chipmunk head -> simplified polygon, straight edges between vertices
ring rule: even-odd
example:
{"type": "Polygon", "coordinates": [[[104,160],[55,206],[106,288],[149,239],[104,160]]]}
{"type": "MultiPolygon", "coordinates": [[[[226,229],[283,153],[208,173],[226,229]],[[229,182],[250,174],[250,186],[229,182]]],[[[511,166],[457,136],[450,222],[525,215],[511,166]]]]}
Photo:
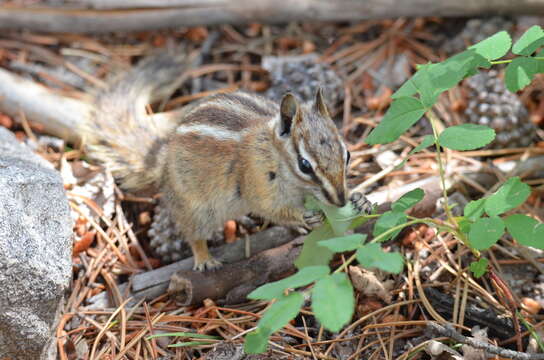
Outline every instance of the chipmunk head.
{"type": "Polygon", "coordinates": [[[279,124],[276,128],[279,139],[284,142],[284,147],[288,163],[288,169],[301,184],[304,191],[313,195],[323,202],[341,207],[345,205],[347,200],[346,177],[346,170],[350,155],[336,127],[330,116],[323,98],[322,90],[318,89],[314,102],[300,104],[293,94],[288,93],[281,99],[279,124]]]}

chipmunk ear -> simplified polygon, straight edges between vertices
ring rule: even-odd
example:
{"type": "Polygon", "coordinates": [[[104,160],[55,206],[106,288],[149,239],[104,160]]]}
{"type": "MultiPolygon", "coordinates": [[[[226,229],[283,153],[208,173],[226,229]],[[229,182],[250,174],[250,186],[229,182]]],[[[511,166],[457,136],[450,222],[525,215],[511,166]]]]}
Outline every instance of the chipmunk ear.
{"type": "Polygon", "coordinates": [[[318,87],[316,94],[315,101],[315,109],[319,114],[323,116],[330,117],[327,107],[326,103],[325,103],[323,95],[323,91],[321,87],[318,87]]]}
{"type": "Polygon", "coordinates": [[[280,136],[289,135],[292,127],[293,122],[297,116],[300,116],[300,106],[297,100],[293,94],[288,93],[283,96],[280,105],[280,125],[279,129],[280,133],[280,136]]]}

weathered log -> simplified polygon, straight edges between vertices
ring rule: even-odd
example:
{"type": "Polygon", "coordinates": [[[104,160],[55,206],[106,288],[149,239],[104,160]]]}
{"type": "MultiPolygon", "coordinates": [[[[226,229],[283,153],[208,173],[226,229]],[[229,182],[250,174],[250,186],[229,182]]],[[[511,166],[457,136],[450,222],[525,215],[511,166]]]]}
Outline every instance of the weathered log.
{"type": "MultiPolygon", "coordinates": [[[[44,132],[63,139],[73,144],[79,144],[82,135],[77,131],[78,124],[89,116],[93,106],[86,102],[58,94],[42,85],[0,68],[0,111],[17,119],[23,114],[28,120],[41,126],[44,132]]],[[[172,111],[157,113],[150,116],[150,121],[154,122],[166,132],[183,116],[184,108],[180,108],[172,111]]]]}
{"type": "Polygon", "coordinates": [[[298,256],[302,247],[303,237],[300,237],[284,245],[264,251],[246,260],[224,265],[219,271],[211,272],[179,271],[173,274],[168,289],[169,294],[175,298],[180,305],[185,306],[197,304],[208,298],[215,300],[225,298],[227,303],[239,303],[245,301],[247,294],[259,286],[267,282],[276,280],[280,275],[295,270],[294,261],[298,256]]]}
{"type": "Polygon", "coordinates": [[[51,32],[96,33],[104,33],[116,31],[138,31],[189,26],[223,24],[237,24],[257,22],[266,23],[284,23],[292,21],[352,21],[385,18],[435,16],[470,16],[486,14],[505,14],[516,15],[521,14],[536,15],[544,13],[544,0],[519,0],[515,1],[495,0],[459,0],[455,1],[417,0],[394,1],[390,0],[371,1],[355,0],[294,0],[282,2],[279,6],[277,0],[256,0],[252,1],[232,0],[169,0],[165,3],[157,1],[139,0],[132,5],[132,2],[119,0],[112,1],[102,0],[81,0],[68,8],[52,7],[28,7],[4,6],[0,9],[0,29],[12,29],[51,32]]]}
{"type": "MultiPolygon", "coordinates": [[[[297,233],[291,229],[280,227],[273,227],[254,234],[248,237],[246,245],[246,239],[241,239],[234,243],[224,245],[220,247],[210,249],[211,254],[226,265],[240,261],[246,258],[246,252],[249,248],[250,255],[259,253],[265,250],[280,246],[294,239],[297,233]]],[[[191,257],[163,267],[143,273],[134,275],[130,281],[131,285],[130,291],[128,296],[132,296],[135,301],[143,298],[148,299],[152,299],[163,294],[167,291],[168,286],[171,276],[177,271],[187,271],[192,269],[193,265],[193,258],[191,257]]],[[[88,300],[91,304],[90,308],[96,308],[107,307],[107,298],[104,292],[88,300]]],[[[120,288],[124,291],[126,285],[121,283],[120,288]]]]}
{"type": "Polygon", "coordinates": [[[64,96],[56,94],[45,87],[30,80],[25,79],[19,76],[0,68],[0,111],[16,118],[23,114],[29,120],[41,124],[46,132],[74,143],[78,142],[80,138],[76,131],[76,125],[85,117],[89,116],[91,107],[84,102],[64,96]]]}

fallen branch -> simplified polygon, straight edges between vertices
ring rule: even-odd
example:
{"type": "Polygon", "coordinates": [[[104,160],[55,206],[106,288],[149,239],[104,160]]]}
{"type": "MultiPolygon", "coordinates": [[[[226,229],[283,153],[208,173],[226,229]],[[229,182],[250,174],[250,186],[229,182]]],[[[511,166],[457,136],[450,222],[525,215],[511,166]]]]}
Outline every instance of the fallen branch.
{"type": "Polygon", "coordinates": [[[139,31],[190,26],[222,24],[265,23],[285,23],[295,21],[355,21],[369,19],[435,16],[439,17],[454,16],[470,16],[484,14],[532,15],[544,12],[544,0],[521,0],[515,1],[493,0],[474,0],[442,1],[427,0],[379,1],[343,0],[332,1],[314,0],[287,1],[279,6],[277,0],[256,0],[252,1],[230,0],[208,0],[204,1],[186,0],[171,0],[159,5],[148,0],[139,0],[132,5],[131,2],[121,1],[89,0],[84,0],[69,7],[28,7],[4,6],[0,9],[0,29],[11,29],[50,32],[95,33],[105,33],[119,31],[139,31]]]}
{"type": "MultiPolygon", "coordinates": [[[[295,231],[282,227],[273,227],[251,235],[246,240],[242,239],[231,244],[227,244],[220,247],[210,249],[211,254],[221,261],[226,265],[240,261],[246,258],[246,248],[249,248],[250,254],[256,254],[265,250],[280,246],[294,239],[296,235],[295,231]]],[[[129,282],[131,285],[128,296],[132,296],[135,302],[141,299],[152,299],[165,293],[167,290],[170,279],[173,274],[178,271],[190,271],[193,266],[193,258],[191,257],[163,267],[143,273],[134,275],[129,282]]],[[[88,300],[91,305],[90,308],[99,308],[108,307],[107,293],[102,293],[88,300]]],[[[121,284],[119,287],[123,293],[126,289],[127,284],[121,284]]]]}
{"type": "MultiPolygon", "coordinates": [[[[80,135],[77,131],[78,124],[90,114],[92,107],[89,103],[58,94],[44,86],[0,68],[0,111],[16,119],[22,114],[30,121],[41,126],[44,132],[63,139],[73,144],[78,144],[81,140],[80,135]]],[[[157,123],[160,128],[167,132],[173,127],[182,115],[185,107],[167,112],[152,114],[150,121],[157,123]]]]}
{"type": "Polygon", "coordinates": [[[80,120],[90,115],[91,106],[84,102],[56,94],[47,88],[32,81],[23,78],[0,68],[0,111],[18,119],[22,112],[26,118],[31,121],[42,125],[45,132],[64,139],[72,143],[79,142],[80,137],[75,130],[80,120]]]}
{"type": "Polygon", "coordinates": [[[303,241],[302,236],[292,241],[279,247],[264,251],[248,259],[234,263],[225,265],[217,271],[211,272],[178,271],[172,275],[168,291],[183,307],[200,303],[206,298],[215,299],[226,298],[226,304],[232,304],[244,302],[248,293],[263,284],[278,278],[282,274],[294,270],[294,262],[300,252],[303,241]]]}
{"type": "Polygon", "coordinates": [[[450,324],[440,325],[434,322],[429,322],[427,326],[432,332],[438,335],[450,338],[460,343],[468,345],[475,348],[484,350],[489,353],[498,355],[504,358],[507,358],[519,360],[535,360],[544,359],[544,354],[532,354],[519,352],[502,348],[470,337],[466,337],[456,331],[454,327],[450,324]]]}

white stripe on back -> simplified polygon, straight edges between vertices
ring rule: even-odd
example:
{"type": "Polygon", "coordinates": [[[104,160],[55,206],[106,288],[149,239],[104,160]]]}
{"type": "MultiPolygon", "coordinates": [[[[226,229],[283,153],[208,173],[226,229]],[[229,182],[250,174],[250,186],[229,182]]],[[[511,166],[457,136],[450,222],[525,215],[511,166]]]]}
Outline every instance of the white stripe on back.
{"type": "Polygon", "coordinates": [[[244,133],[239,131],[231,131],[224,128],[219,127],[200,124],[194,125],[181,125],[176,129],[176,133],[182,135],[190,133],[194,133],[198,135],[210,137],[220,140],[232,140],[239,141],[244,133]]]}

